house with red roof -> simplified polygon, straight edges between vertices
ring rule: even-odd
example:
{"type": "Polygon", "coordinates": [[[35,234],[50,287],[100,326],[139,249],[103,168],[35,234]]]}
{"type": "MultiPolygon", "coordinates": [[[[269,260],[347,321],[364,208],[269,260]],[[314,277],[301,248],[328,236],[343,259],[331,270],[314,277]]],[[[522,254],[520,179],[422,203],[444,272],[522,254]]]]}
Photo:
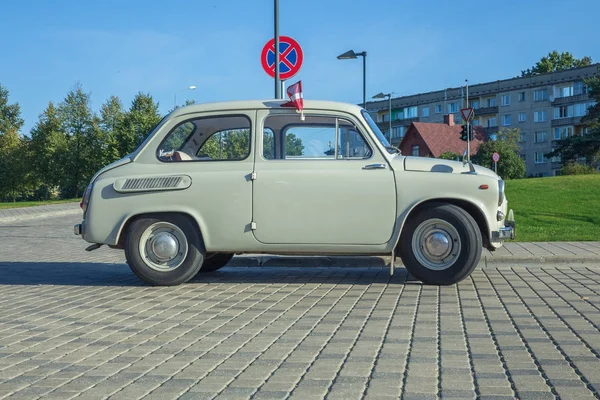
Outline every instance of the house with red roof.
{"type": "MultiPolygon", "coordinates": [[[[449,151],[463,155],[467,148],[467,142],[460,139],[462,129],[461,125],[454,123],[454,114],[449,114],[444,116],[444,123],[413,122],[407,130],[405,135],[400,143],[399,147],[403,155],[408,155],[437,158],[443,153],[449,151]]],[[[473,132],[474,140],[470,142],[471,150],[471,155],[476,155],[479,145],[488,139],[485,129],[480,126],[473,126],[473,132]]]]}

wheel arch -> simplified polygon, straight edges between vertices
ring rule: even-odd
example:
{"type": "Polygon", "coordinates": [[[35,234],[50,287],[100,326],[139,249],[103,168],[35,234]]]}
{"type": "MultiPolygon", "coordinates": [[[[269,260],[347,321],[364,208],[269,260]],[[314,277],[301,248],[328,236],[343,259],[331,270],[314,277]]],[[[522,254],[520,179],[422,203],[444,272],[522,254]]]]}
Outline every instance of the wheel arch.
{"type": "Polygon", "coordinates": [[[189,219],[198,231],[202,242],[204,242],[204,238],[203,231],[196,217],[195,217],[190,213],[183,211],[151,211],[147,212],[142,212],[128,216],[122,224],[117,237],[117,244],[112,247],[120,249],[124,249],[127,232],[131,224],[135,221],[141,218],[154,216],[165,215],[181,215],[189,219]]]}
{"type": "Polygon", "coordinates": [[[481,233],[484,248],[490,247],[489,227],[483,211],[475,204],[464,199],[450,198],[436,198],[432,199],[428,199],[414,205],[408,212],[402,223],[397,235],[396,242],[393,249],[397,251],[402,233],[407,221],[422,209],[432,204],[438,203],[451,204],[456,206],[462,209],[473,217],[481,233]]]}

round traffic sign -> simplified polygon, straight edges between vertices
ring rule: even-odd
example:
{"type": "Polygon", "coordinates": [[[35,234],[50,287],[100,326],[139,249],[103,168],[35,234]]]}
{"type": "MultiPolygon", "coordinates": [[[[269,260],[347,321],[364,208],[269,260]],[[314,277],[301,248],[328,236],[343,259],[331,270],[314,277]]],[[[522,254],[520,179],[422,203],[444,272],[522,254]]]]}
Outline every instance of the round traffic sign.
{"type": "Polygon", "coordinates": [[[498,153],[496,152],[493,153],[493,157],[492,157],[494,162],[498,162],[500,157],[498,153]]]}
{"type": "MultiPolygon", "coordinates": [[[[292,38],[285,36],[279,36],[279,65],[280,79],[285,80],[291,78],[299,71],[303,61],[303,53],[299,44],[292,38]]],[[[275,78],[275,45],[275,39],[273,38],[266,43],[261,52],[261,63],[263,68],[268,75],[275,78]]]]}

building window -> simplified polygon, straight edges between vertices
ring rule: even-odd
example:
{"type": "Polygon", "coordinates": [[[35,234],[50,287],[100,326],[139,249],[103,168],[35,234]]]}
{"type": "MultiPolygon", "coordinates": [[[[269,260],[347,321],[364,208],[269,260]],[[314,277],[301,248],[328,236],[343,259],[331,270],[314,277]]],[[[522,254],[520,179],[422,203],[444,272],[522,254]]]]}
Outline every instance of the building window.
{"type": "Polygon", "coordinates": [[[435,106],[435,113],[441,113],[442,111],[442,105],[440,104],[436,105],[435,106]]]}
{"type": "Polygon", "coordinates": [[[479,109],[480,107],[480,101],[478,100],[472,100],[471,103],[471,107],[474,109],[479,109]]]}
{"type": "Polygon", "coordinates": [[[525,122],[526,120],[526,113],[524,112],[520,112],[518,115],[518,121],[521,122],[525,122]]]}
{"type": "Polygon", "coordinates": [[[555,96],[559,98],[573,96],[573,89],[574,89],[572,85],[568,85],[566,86],[561,86],[555,89],[555,96]]]}
{"type": "MultiPolygon", "coordinates": [[[[560,162],[561,162],[561,156],[559,155],[555,156],[552,156],[551,158],[551,162],[555,163],[560,162]]],[[[556,148],[552,148],[552,151],[556,150],[554,149],[556,148]]]]}
{"type": "Polygon", "coordinates": [[[537,164],[541,164],[546,162],[545,156],[543,152],[536,152],[535,155],[535,163],[537,164]]]}
{"type": "Polygon", "coordinates": [[[569,126],[565,127],[558,127],[554,128],[554,134],[553,136],[554,140],[558,140],[565,139],[571,136],[573,136],[573,128],[572,126],[569,126]]]}
{"type": "Polygon", "coordinates": [[[548,96],[548,92],[547,89],[538,89],[533,92],[534,97],[534,101],[542,101],[547,100],[548,96]]]}
{"type": "Polygon", "coordinates": [[[492,117],[487,120],[487,127],[497,127],[497,119],[496,117],[492,117]]]}
{"type": "Polygon", "coordinates": [[[412,106],[414,107],[405,108],[404,111],[404,117],[408,119],[409,118],[414,118],[418,117],[418,107],[416,106],[412,106]]]}
{"type": "Polygon", "coordinates": [[[448,104],[448,113],[455,113],[459,111],[459,107],[457,102],[453,103],[448,104]]]}
{"type": "Polygon", "coordinates": [[[547,111],[543,110],[541,111],[535,111],[534,114],[534,121],[535,123],[547,121],[547,111]]]}
{"type": "Polygon", "coordinates": [[[535,138],[534,142],[537,143],[542,143],[546,141],[547,134],[546,131],[538,131],[540,132],[535,132],[535,138]]]}
{"type": "Polygon", "coordinates": [[[583,116],[587,114],[589,108],[594,106],[596,102],[587,102],[585,103],[578,103],[574,105],[574,116],[578,117],[579,116],[583,116]]]}
{"type": "Polygon", "coordinates": [[[511,124],[511,115],[503,115],[502,118],[502,122],[503,126],[507,126],[511,124]]]}
{"type": "Polygon", "coordinates": [[[472,121],[472,125],[475,126],[479,126],[480,124],[480,120],[478,119],[476,119],[472,121]]]}
{"type": "Polygon", "coordinates": [[[488,98],[487,101],[487,107],[493,107],[497,105],[497,102],[495,97],[491,98],[488,98]]]}
{"type": "Polygon", "coordinates": [[[526,137],[527,139],[526,133],[520,133],[520,137],[519,142],[521,143],[525,143],[526,141],[526,137]]]}
{"type": "Polygon", "coordinates": [[[573,83],[573,94],[575,95],[579,95],[588,93],[588,88],[584,81],[578,81],[573,83]]]}
{"type": "Polygon", "coordinates": [[[392,137],[395,138],[403,138],[405,134],[405,127],[401,126],[400,127],[396,127],[392,128],[392,137]]]}
{"type": "Polygon", "coordinates": [[[501,105],[503,106],[507,106],[511,104],[511,100],[510,95],[502,95],[501,98],[501,105]]]}
{"type": "Polygon", "coordinates": [[[412,148],[412,156],[419,156],[419,146],[417,145],[413,145],[412,148]]]}
{"type": "Polygon", "coordinates": [[[524,91],[518,93],[518,101],[521,102],[525,101],[526,99],[526,92],[524,91]]]}
{"type": "Polygon", "coordinates": [[[430,111],[429,107],[426,107],[422,108],[422,117],[429,117],[430,111]]]}
{"type": "Polygon", "coordinates": [[[572,117],[573,115],[573,107],[574,106],[571,105],[567,106],[554,107],[554,119],[567,118],[572,117]]]}

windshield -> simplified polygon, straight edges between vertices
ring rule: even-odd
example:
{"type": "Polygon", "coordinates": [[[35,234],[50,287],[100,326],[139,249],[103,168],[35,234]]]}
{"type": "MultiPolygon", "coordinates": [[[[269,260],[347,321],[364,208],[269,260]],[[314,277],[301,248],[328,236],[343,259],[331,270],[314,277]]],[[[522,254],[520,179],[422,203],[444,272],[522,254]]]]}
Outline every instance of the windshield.
{"type": "Polygon", "coordinates": [[[373,120],[366,110],[362,109],[361,112],[364,118],[371,129],[375,134],[375,135],[379,141],[386,149],[390,154],[395,154],[400,152],[396,147],[391,146],[391,145],[386,138],[377,125],[373,120]]]}

